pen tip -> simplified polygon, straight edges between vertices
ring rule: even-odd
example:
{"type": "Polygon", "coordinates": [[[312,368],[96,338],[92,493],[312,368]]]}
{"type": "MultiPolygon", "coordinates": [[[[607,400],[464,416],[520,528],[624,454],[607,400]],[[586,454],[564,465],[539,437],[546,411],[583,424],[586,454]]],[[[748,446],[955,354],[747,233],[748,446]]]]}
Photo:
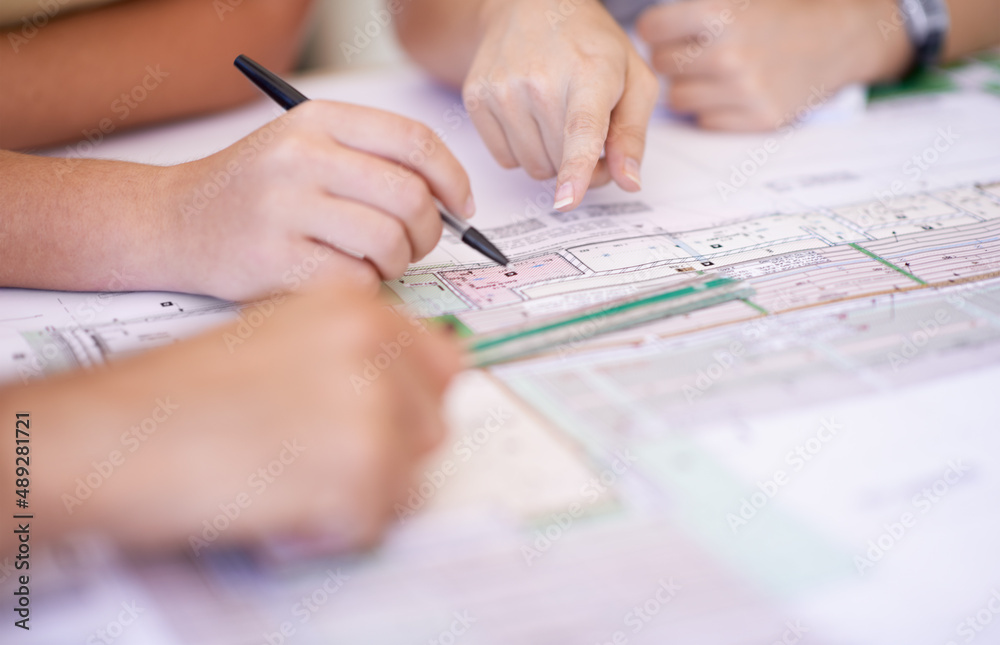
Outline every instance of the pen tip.
{"type": "Polygon", "coordinates": [[[509,265],[509,260],[503,253],[475,228],[469,227],[462,236],[463,241],[467,243],[494,262],[505,267],[509,265]]]}

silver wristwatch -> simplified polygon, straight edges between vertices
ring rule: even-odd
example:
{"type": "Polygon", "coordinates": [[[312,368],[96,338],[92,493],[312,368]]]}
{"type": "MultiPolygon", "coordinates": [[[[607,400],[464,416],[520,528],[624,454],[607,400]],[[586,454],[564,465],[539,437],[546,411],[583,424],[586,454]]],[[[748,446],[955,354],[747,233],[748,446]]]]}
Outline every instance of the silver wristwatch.
{"type": "Polygon", "coordinates": [[[899,8],[904,20],[906,30],[910,41],[914,48],[914,62],[911,70],[929,67],[939,62],[949,25],[948,7],[945,0],[899,0],[899,8]]]}

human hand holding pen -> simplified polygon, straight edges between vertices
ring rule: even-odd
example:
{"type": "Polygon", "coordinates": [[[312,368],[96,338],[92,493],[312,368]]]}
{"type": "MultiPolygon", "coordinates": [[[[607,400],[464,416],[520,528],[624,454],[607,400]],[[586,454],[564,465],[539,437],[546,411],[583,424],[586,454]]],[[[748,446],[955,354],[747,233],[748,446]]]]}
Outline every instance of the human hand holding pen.
{"type": "Polygon", "coordinates": [[[381,280],[397,277],[438,243],[443,225],[434,200],[438,199],[458,216],[470,216],[474,210],[468,177],[459,163],[429,128],[406,118],[378,110],[336,102],[309,101],[210,157],[170,167],[105,160],[51,158],[0,151],[0,174],[6,181],[2,194],[11,213],[41,213],[40,217],[10,217],[5,232],[12,241],[0,267],[0,284],[45,289],[107,290],[111,274],[115,275],[114,289],[182,291],[244,301],[279,290],[295,289],[309,279],[338,275],[375,292],[381,280]],[[46,253],[36,252],[42,239],[46,253]]]}
{"type": "MultiPolygon", "coordinates": [[[[277,103],[287,110],[303,104],[309,99],[286,81],[249,57],[241,54],[235,59],[234,64],[250,81],[277,103]]],[[[455,217],[439,202],[435,200],[443,224],[464,243],[478,251],[496,263],[506,266],[509,262],[505,255],[483,235],[463,219],[455,217]]]]}
{"type": "Polygon", "coordinates": [[[162,270],[174,273],[168,287],[242,301],[275,290],[296,286],[302,279],[341,275],[374,291],[381,280],[399,278],[410,263],[423,257],[438,243],[443,225],[435,203],[436,197],[454,213],[468,218],[475,211],[468,176],[453,155],[428,127],[396,114],[344,103],[314,100],[304,103],[230,147],[204,159],[162,170],[171,176],[163,243],[172,249],[172,262],[162,270]]]}

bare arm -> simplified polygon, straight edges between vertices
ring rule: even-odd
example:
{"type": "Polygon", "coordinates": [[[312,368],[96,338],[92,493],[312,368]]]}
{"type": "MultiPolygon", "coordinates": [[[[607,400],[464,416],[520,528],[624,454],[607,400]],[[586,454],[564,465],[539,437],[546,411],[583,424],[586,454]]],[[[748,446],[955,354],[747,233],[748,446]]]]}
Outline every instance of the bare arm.
{"type": "MultiPolygon", "coordinates": [[[[271,313],[253,335],[241,340],[235,324],[89,372],[68,374],[17,387],[0,387],[0,423],[4,429],[0,473],[13,498],[16,413],[30,413],[29,503],[33,540],[52,541],[71,529],[99,530],[135,547],[192,546],[196,555],[216,537],[203,531],[224,505],[239,504],[238,514],[217,534],[219,542],[230,543],[277,535],[326,538],[329,545],[340,549],[370,544],[394,516],[393,503],[404,495],[419,459],[444,437],[440,406],[444,389],[460,363],[456,344],[442,334],[407,322],[341,283],[327,283],[309,294],[277,296],[266,303],[271,313]],[[365,363],[384,348],[387,341],[404,343],[399,356],[375,380],[361,381],[365,363]],[[282,473],[265,486],[253,474],[279,459],[282,473]]],[[[13,533],[6,526],[0,534],[0,560],[16,553],[13,533]]]]}
{"type": "MultiPolygon", "coordinates": [[[[741,131],[775,129],[811,110],[842,87],[855,83],[868,84],[897,80],[913,67],[914,53],[897,0],[752,0],[694,0],[654,6],[646,10],[637,20],[637,32],[650,46],[652,67],[669,80],[668,105],[677,112],[692,115],[700,126],[710,129],[741,131]],[[706,23],[723,26],[710,38],[704,39],[706,23]]],[[[949,5],[951,24],[942,58],[947,62],[1000,41],[1000,0],[952,0],[949,5]]]]}
{"type": "MultiPolygon", "coordinates": [[[[413,0],[407,3],[397,22],[397,31],[400,41],[410,56],[438,78],[457,87],[462,84],[483,34],[483,16],[492,10],[497,0],[413,0]]],[[[947,62],[1000,43],[1000,0],[948,0],[950,27],[942,58],[947,62]]],[[[898,70],[889,69],[893,64],[888,61],[886,73],[898,70]]]]}
{"type": "Polygon", "coordinates": [[[377,288],[378,280],[400,277],[410,262],[425,256],[439,240],[442,226],[432,195],[456,213],[470,217],[474,210],[467,174],[431,129],[400,116],[360,106],[315,99],[292,110],[224,150],[200,160],[164,167],[113,161],[49,158],[0,150],[0,285],[43,289],[102,290],[158,289],[204,293],[230,299],[248,300],[308,277],[295,273],[306,258],[325,258],[310,275],[339,275],[377,288]],[[410,159],[416,141],[434,148],[417,167],[410,159]]]}
{"type": "Polygon", "coordinates": [[[170,219],[164,216],[170,169],[123,162],[52,158],[0,151],[0,175],[4,178],[0,191],[0,285],[33,288],[56,288],[103,291],[177,287],[167,275],[172,236],[167,236],[170,219]]]}
{"type": "Polygon", "coordinates": [[[397,19],[397,34],[402,45],[410,56],[437,78],[455,87],[460,87],[464,81],[483,35],[482,14],[490,11],[493,0],[413,0],[403,3],[404,9],[397,19]]]}
{"type": "Polygon", "coordinates": [[[943,54],[944,61],[949,62],[971,53],[1000,43],[1000,0],[948,0],[950,27],[943,54]]]}
{"type": "Polygon", "coordinates": [[[245,52],[276,71],[289,70],[300,48],[303,27],[311,0],[246,0],[235,6],[198,0],[134,0],[56,18],[27,40],[17,26],[0,34],[0,147],[11,149],[38,147],[83,138],[82,132],[110,124],[117,130],[220,109],[252,97],[255,93],[248,83],[231,69],[234,56],[245,52]]]}

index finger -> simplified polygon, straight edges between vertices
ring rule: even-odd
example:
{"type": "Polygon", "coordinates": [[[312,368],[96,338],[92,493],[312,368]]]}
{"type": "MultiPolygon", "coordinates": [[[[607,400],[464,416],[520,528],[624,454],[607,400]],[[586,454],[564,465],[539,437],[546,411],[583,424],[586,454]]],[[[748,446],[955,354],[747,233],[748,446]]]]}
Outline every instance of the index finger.
{"type": "MultiPolygon", "coordinates": [[[[462,166],[440,138],[427,126],[397,114],[362,106],[313,100],[292,110],[306,110],[307,119],[315,114],[322,127],[341,144],[349,147],[394,161],[419,174],[424,178],[434,194],[455,214],[464,217],[471,217],[475,211],[469,178],[462,166]]],[[[392,187],[392,177],[386,177],[387,189],[392,187]]]]}
{"type": "Polygon", "coordinates": [[[621,95],[624,88],[619,87],[616,92],[603,91],[598,84],[585,83],[581,86],[571,87],[569,91],[565,116],[562,157],[558,175],[554,204],[555,209],[565,211],[577,207],[588,187],[595,168],[601,156],[609,128],[611,111],[621,95]]]}

